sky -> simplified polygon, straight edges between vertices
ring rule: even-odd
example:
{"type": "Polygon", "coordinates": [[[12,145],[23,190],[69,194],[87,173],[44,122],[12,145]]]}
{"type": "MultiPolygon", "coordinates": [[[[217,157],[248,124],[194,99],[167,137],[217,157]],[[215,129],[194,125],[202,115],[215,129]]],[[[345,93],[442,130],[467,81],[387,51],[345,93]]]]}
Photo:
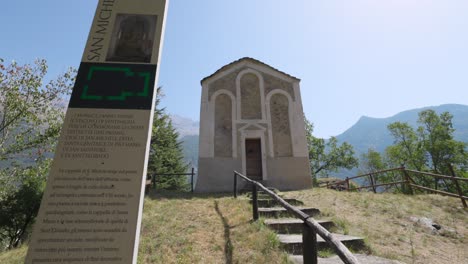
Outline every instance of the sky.
{"type": "MultiPolygon", "coordinates": [[[[300,79],[303,106],[306,117],[314,124],[314,135],[326,138],[340,134],[357,122],[361,116],[380,118],[388,117],[408,109],[452,103],[468,105],[468,1],[463,0],[212,0],[170,0],[158,82],[166,95],[161,101],[167,112],[199,121],[201,88],[200,80],[210,75],[223,66],[242,57],[252,57],[300,79]]],[[[21,0],[9,1],[3,0],[0,6],[0,58],[29,64],[36,58],[45,58],[49,65],[49,78],[53,78],[71,66],[78,69],[98,0],[21,0]]]]}

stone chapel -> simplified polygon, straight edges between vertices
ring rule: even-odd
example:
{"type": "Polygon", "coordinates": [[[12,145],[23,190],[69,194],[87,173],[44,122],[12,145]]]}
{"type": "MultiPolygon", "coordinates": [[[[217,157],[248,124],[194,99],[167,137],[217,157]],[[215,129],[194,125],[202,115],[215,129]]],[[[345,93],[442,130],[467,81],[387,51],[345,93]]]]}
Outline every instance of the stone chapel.
{"type": "MultiPolygon", "coordinates": [[[[302,104],[299,83],[299,79],[252,58],[243,58],[222,67],[213,74],[205,78],[201,82],[202,88],[200,118],[198,177],[195,192],[221,192],[233,190],[233,171],[235,170],[254,180],[262,181],[264,185],[282,190],[291,190],[309,188],[312,183],[309,163],[302,104]]],[[[245,183],[239,179],[240,188],[245,183]]]]}

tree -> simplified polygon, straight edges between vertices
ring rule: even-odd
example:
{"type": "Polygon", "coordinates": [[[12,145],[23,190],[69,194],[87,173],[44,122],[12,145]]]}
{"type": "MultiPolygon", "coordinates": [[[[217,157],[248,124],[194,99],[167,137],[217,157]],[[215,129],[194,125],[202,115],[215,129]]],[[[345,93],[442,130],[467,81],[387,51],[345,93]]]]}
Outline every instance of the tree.
{"type": "Polygon", "coordinates": [[[69,95],[74,81],[76,71],[71,68],[65,73],[50,81],[44,86],[43,81],[47,72],[47,65],[45,60],[36,60],[34,64],[19,65],[15,62],[5,66],[4,60],[0,58],[0,198],[0,243],[6,244],[7,248],[17,247],[27,237],[38,210],[50,162],[46,157],[51,155],[62,125],[64,114],[64,98],[69,95]]]}
{"type": "Polygon", "coordinates": [[[361,155],[359,168],[361,173],[375,172],[376,171],[383,170],[387,168],[387,166],[384,161],[382,155],[378,152],[371,148],[369,148],[367,152],[361,155]]]}
{"type": "MultiPolygon", "coordinates": [[[[389,125],[388,127],[395,140],[394,145],[387,148],[386,152],[389,158],[393,163],[402,164],[410,168],[420,171],[431,171],[432,173],[451,175],[450,166],[454,166],[459,175],[465,175],[468,164],[468,154],[466,150],[467,144],[463,142],[457,141],[453,138],[453,130],[452,120],[453,116],[449,112],[444,112],[438,115],[432,110],[423,110],[418,115],[418,127],[416,131],[406,123],[396,122],[389,125]]],[[[429,187],[432,180],[428,178],[421,178],[416,179],[417,183],[429,187]]],[[[443,180],[446,189],[454,192],[455,188],[451,182],[443,180]]],[[[439,180],[435,179],[435,187],[437,188],[439,180]]]]}
{"type": "Polygon", "coordinates": [[[33,223],[38,212],[43,192],[45,187],[46,177],[48,173],[50,163],[50,159],[39,161],[35,164],[26,168],[17,166],[7,169],[17,180],[18,187],[10,185],[10,191],[3,195],[2,199],[0,199],[0,229],[0,240],[5,244],[7,249],[15,248],[22,244],[28,237],[33,223]]]}
{"type": "MultiPolygon", "coordinates": [[[[359,174],[371,174],[369,177],[364,178],[364,185],[369,186],[372,184],[377,185],[381,183],[385,183],[401,181],[401,173],[393,171],[381,172],[377,174],[372,173],[375,172],[385,170],[390,168],[389,163],[386,156],[378,152],[371,148],[369,148],[367,152],[361,155],[359,169],[359,174]],[[371,182],[370,177],[372,177],[373,182],[371,182]]],[[[398,186],[393,185],[391,186],[386,186],[376,187],[377,191],[390,189],[391,188],[395,191],[399,192],[403,190],[398,186]]]]}
{"type": "Polygon", "coordinates": [[[419,140],[418,136],[414,130],[409,124],[400,122],[396,122],[389,124],[387,128],[389,129],[390,133],[394,138],[394,144],[386,149],[386,153],[394,167],[405,166],[419,171],[423,170],[426,162],[426,158],[424,154],[424,150],[422,145],[419,140]]]}
{"type": "Polygon", "coordinates": [[[358,166],[358,159],[354,155],[353,147],[349,143],[345,142],[340,145],[339,146],[338,141],[335,137],[331,137],[327,142],[323,139],[312,136],[313,130],[313,124],[311,123],[305,118],[306,130],[306,135],[308,144],[310,164],[313,178],[316,180],[318,175],[327,175],[331,172],[335,172],[342,168],[351,169],[358,166]]]}
{"type": "Polygon", "coordinates": [[[17,160],[18,156],[22,156],[50,151],[59,134],[63,122],[64,106],[64,98],[70,93],[75,77],[76,71],[71,68],[65,73],[61,75],[56,79],[43,86],[43,80],[47,72],[47,65],[45,60],[36,60],[33,65],[26,64],[20,67],[15,61],[8,65],[4,65],[4,60],[0,58],[0,161],[7,162],[12,159],[17,160]]]}
{"type": "MultiPolygon", "coordinates": [[[[157,88],[157,97],[153,122],[148,171],[149,175],[157,174],[180,173],[186,173],[187,169],[187,166],[184,162],[181,144],[178,140],[178,134],[173,126],[169,115],[165,113],[165,109],[159,108],[160,98],[163,96],[161,88],[157,88]]],[[[187,188],[187,182],[185,177],[181,176],[156,176],[156,186],[161,189],[176,190],[183,190],[187,188]]]]}
{"type": "Polygon", "coordinates": [[[418,131],[422,145],[424,149],[427,160],[427,166],[430,167],[433,172],[441,174],[450,174],[449,164],[459,165],[463,167],[466,167],[468,160],[468,154],[465,150],[467,145],[466,143],[454,140],[453,136],[454,128],[453,130],[452,120],[453,116],[447,112],[442,113],[439,117],[433,110],[426,110],[419,113],[419,117],[418,122],[422,125],[418,127],[418,131]]]}

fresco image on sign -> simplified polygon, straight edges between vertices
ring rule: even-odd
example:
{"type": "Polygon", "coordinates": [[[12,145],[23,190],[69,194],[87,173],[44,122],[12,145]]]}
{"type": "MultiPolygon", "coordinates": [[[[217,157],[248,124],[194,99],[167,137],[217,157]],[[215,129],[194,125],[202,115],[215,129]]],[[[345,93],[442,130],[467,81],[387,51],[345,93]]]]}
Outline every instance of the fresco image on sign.
{"type": "Polygon", "coordinates": [[[140,62],[149,63],[151,59],[154,33],[156,24],[157,16],[147,15],[138,15],[118,14],[116,18],[115,25],[110,47],[107,56],[107,61],[128,62],[140,62]]]}

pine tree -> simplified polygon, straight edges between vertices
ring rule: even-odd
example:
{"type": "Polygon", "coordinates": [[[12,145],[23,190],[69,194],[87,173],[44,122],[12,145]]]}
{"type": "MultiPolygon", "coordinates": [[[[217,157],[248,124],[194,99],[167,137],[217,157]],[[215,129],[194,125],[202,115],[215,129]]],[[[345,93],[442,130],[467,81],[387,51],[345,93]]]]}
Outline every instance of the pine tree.
{"type": "MultiPolygon", "coordinates": [[[[161,97],[163,96],[161,88],[160,86],[157,90],[157,97],[153,121],[151,142],[148,167],[148,175],[166,174],[173,173],[186,173],[188,167],[184,162],[181,144],[178,140],[178,134],[173,126],[169,115],[165,113],[165,109],[159,107],[161,97]]],[[[182,176],[155,176],[156,188],[170,190],[184,190],[188,188],[186,177],[182,176]]]]}

